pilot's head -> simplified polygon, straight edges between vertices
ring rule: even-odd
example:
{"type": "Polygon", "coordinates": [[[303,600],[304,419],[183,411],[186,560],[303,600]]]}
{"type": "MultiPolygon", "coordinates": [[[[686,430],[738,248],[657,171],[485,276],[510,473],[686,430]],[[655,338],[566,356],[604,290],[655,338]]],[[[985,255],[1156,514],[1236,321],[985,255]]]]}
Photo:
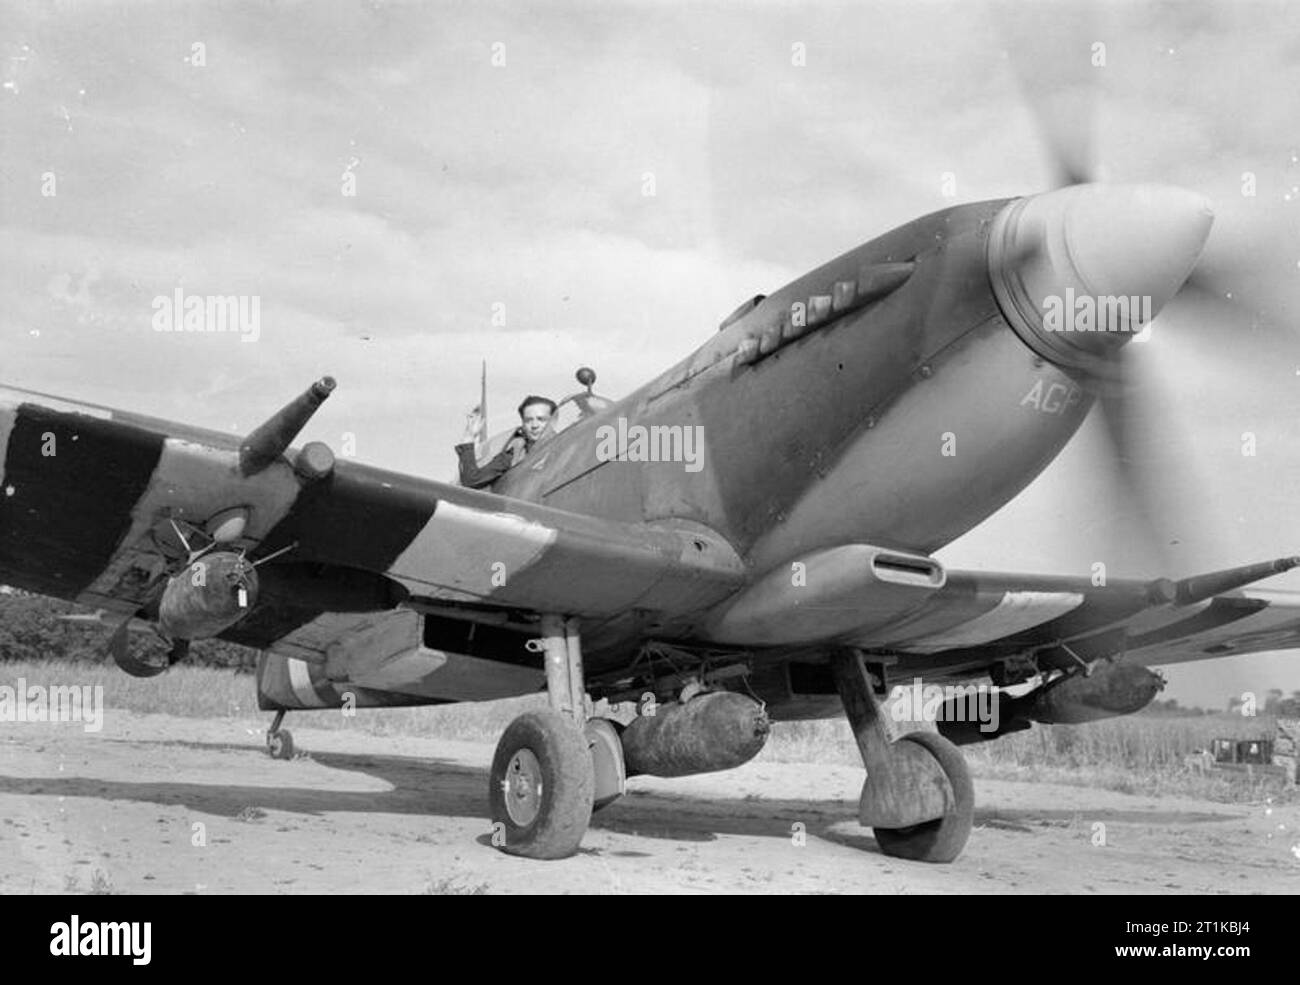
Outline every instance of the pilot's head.
{"type": "Polygon", "coordinates": [[[536,441],[544,435],[549,428],[557,406],[555,402],[545,397],[530,395],[523,400],[518,409],[522,424],[522,430],[527,441],[531,443],[536,441]]]}

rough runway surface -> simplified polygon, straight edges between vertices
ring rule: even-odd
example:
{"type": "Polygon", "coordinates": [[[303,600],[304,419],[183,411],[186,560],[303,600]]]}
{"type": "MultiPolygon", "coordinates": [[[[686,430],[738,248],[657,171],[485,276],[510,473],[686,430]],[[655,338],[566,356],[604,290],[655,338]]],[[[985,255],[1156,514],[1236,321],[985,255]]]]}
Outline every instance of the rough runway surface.
{"type": "Polygon", "coordinates": [[[846,767],[756,763],[729,773],[675,780],[635,778],[630,796],[596,815],[579,856],[556,863],[509,858],[491,847],[485,797],[491,746],[307,728],[304,719],[289,723],[307,756],[285,763],[267,758],[260,733],[245,720],[202,720],[119,712],[95,735],[74,724],[2,724],[0,730],[0,891],[5,893],[109,891],[131,893],[805,892],[942,893],[1003,892],[1189,893],[1294,892],[1300,883],[1300,806],[1230,806],[1197,800],[1135,796],[1086,788],[993,781],[979,781],[975,830],[963,857],[951,866],[933,866],[887,858],[854,818],[862,771],[846,767]]]}

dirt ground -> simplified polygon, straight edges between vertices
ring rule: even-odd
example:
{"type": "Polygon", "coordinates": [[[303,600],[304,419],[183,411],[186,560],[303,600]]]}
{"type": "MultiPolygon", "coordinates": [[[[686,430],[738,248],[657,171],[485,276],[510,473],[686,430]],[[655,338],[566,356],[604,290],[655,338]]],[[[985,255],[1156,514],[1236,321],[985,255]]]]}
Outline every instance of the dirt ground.
{"type": "Polygon", "coordinates": [[[1230,806],[1197,800],[1135,796],[1081,787],[978,780],[975,828],[964,855],[953,865],[935,866],[887,858],[854,817],[862,771],[842,766],[757,763],[729,773],[674,780],[635,778],[628,797],[596,815],[579,855],[561,862],[536,862],[508,857],[491,847],[485,794],[491,746],[315,729],[289,716],[296,743],[307,754],[289,762],[271,761],[262,748],[262,733],[244,720],[207,720],[117,712],[99,733],[86,733],[80,724],[0,724],[0,892],[9,893],[926,893],[1293,893],[1300,885],[1300,806],[1230,806]]]}

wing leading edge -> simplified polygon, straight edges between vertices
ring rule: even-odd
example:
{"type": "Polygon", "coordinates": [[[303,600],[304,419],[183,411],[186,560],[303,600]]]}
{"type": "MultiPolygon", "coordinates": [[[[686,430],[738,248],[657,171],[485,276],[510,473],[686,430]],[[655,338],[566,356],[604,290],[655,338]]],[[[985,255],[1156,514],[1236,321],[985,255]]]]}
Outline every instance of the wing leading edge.
{"type": "Polygon", "coordinates": [[[1066,669],[1101,657],[1128,654],[1145,663],[1168,663],[1300,645],[1300,594],[1248,589],[1252,584],[1300,566],[1300,558],[1288,557],[1176,580],[1112,579],[1100,585],[1088,578],[945,570],[931,558],[863,545],[846,545],[814,553],[793,563],[796,577],[786,567],[764,576],[719,609],[705,629],[712,641],[758,647],[848,645],[887,656],[902,668],[960,674],[1030,657],[1042,669],[1066,669]]]}

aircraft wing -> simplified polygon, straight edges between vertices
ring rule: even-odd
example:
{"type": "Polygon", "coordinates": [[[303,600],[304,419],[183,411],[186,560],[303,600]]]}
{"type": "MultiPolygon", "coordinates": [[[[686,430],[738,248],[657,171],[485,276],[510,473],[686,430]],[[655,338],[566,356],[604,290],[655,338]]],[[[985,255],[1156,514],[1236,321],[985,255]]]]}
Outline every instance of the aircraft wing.
{"type": "MultiPolygon", "coordinates": [[[[728,543],[700,526],[627,524],[584,516],[333,458],[323,445],[287,448],[290,433],[275,454],[249,455],[249,439],[0,387],[0,582],[128,617],[146,605],[159,572],[187,556],[177,543],[177,528],[220,539],[223,550],[246,552],[250,561],[285,552],[260,568],[260,595],[247,616],[221,634],[222,638],[317,664],[369,635],[379,648],[411,630],[409,606],[460,607],[483,615],[502,612],[551,612],[581,617],[592,626],[636,612],[648,619],[698,610],[734,592],[743,583],[744,566],[728,543]]],[[[420,678],[413,667],[363,668],[374,684],[420,678]]],[[[254,435],[283,429],[275,418],[254,435]]],[[[511,679],[510,667],[498,666],[499,677],[511,679]]]]}
{"type": "MultiPolygon", "coordinates": [[[[943,654],[946,664],[965,656],[978,663],[1031,652],[1048,665],[1067,667],[1072,663],[1120,654],[1147,666],[1300,646],[1300,593],[1234,587],[1210,595],[1178,598],[1178,583],[1162,579],[1155,582],[1127,581],[1099,587],[1086,580],[1034,579],[957,572],[952,575],[953,592],[963,595],[961,605],[945,604],[946,613],[894,628],[890,648],[924,656],[943,654]]],[[[1293,566],[1295,558],[1235,569],[1239,577],[1269,577],[1293,566]]],[[[1239,580],[1228,572],[1221,572],[1223,582],[1239,580]]],[[[1209,575],[1209,591],[1218,578],[1209,575]]]]}
{"type": "Polygon", "coordinates": [[[1030,655],[1043,667],[1061,669],[1122,653],[1143,664],[1162,664],[1300,646],[1300,593],[1258,589],[1254,584],[1300,565],[1300,558],[1284,558],[1177,580],[1114,579],[945,570],[930,558],[861,545],[848,545],[816,553],[796,563],[797,579],[784,569],[760,580],[728,604],[709,628],[713,640],[734,644],[792,646],[825,643],[847,644],[896,658],[906,667],[961,674],[1030,655]]]}

